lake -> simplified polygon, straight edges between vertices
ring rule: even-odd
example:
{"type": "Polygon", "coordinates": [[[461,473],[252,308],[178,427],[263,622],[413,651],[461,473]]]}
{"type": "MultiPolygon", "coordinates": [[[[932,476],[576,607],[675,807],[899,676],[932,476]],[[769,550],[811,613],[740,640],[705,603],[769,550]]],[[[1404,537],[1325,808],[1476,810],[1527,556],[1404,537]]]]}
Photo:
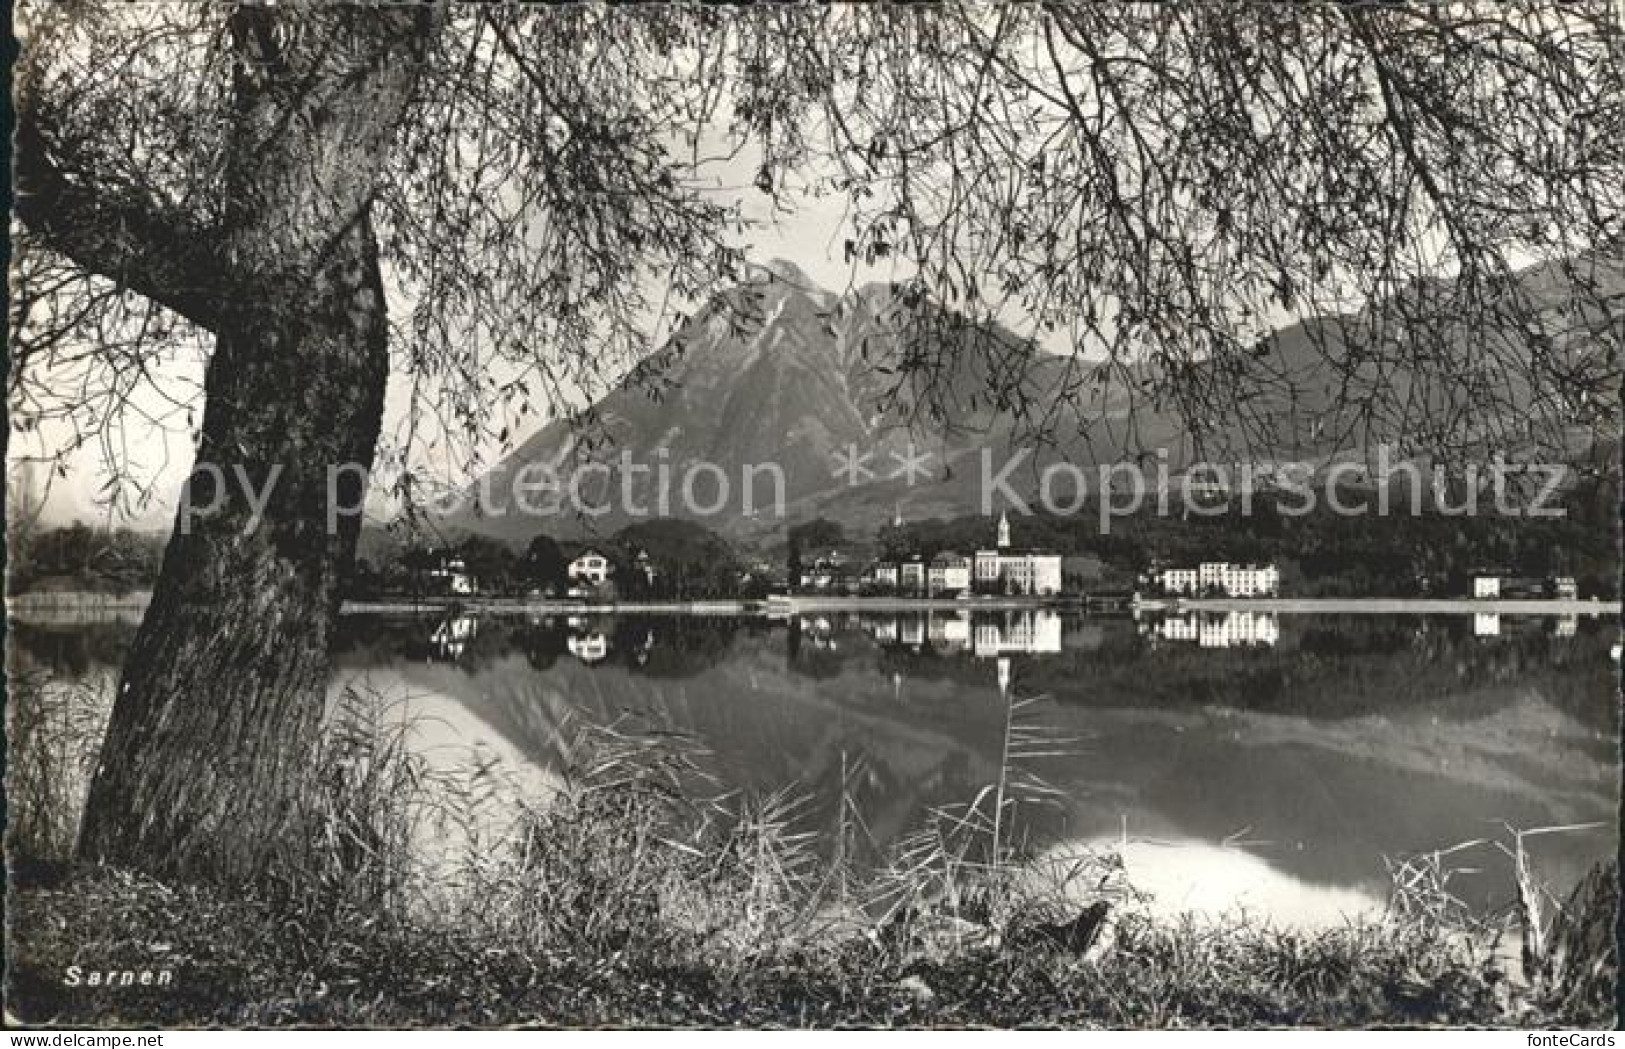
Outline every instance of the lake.
{"type": "MultiPolygon", "coordinates": [[[[1289,616],[1247,611],[1137,617],[1018,611],[986,613],[839,613],[791,618],[654,615],[347,615],[337,644],[333,688],[402,702],[422,724],[417,743],[442,767],[500,765],[515,791],[543,790],[557,778],[564,730],[573,717],[683,733],[702,747],[717,790],[804,792],[806,829],[822,834],[836,825],[843,791],[861,816],[868,847],[876,858],[936,808],[969,802],[1007,771],[1046,785],[1045,796],[1018,805],[1016,836],[1033,855],[1086,845],[1119,851],[1129,880],[1164,910],[1215,914],[1242,908],[1284,924],[1323,926],[1382,909],[1389,890],[1388,860],[1526,828],[1597,824],[1528,839],[1538,872],[1559,893],[1615,849],[1618,758],[1613,619],[1569,616],[1289,616]],[[1012,725],[1031,741],[1011,755],[1012,725]]],[[[127,617],[90,623],[12,622],[16,665],[109,689],[135,628],[127,617]]],[[[1473,908],[1488,913],[1512,900],[1508,862],[1487,843],[1453,856],[1464,871],[1451,886],[1473,908]]]]}

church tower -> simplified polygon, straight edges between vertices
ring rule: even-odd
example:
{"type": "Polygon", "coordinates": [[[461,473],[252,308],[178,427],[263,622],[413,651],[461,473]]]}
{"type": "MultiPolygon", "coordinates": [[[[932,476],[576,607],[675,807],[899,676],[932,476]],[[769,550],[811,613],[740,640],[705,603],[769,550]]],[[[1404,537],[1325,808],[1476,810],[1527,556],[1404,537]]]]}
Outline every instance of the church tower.
{"type": "Polygon", "coordinates": [[[1010,548],[1010,527],[1007,514],[1002,510],[997,529],[997,547],[1002,550],[1010,548]]]}

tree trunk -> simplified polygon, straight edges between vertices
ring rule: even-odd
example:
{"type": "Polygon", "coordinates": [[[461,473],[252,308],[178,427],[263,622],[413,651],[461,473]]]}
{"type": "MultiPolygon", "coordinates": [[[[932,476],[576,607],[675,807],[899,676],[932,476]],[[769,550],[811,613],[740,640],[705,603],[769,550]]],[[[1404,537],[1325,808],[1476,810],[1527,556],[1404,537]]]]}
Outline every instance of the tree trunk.
{"type": "Polygon", "coordinates": [[[359,533],[360,515],[331,513],[357,504],[378,438],[388,367],[385,301],[370,210],[384,161],[416,79],[435,16],[426,8],[307,7],[289,12],[259,5],[237,8],[230,17],[235,115],[225,181],[228,205],[219,253],[236,274],[211,323],[216,336],[197,460],[152,599],[125,666],[79,836],[81,857],[177,876],[243,880],[259,875],[289,826],[325,712],[330,642],[359,533]]]}
{"type": "Polygon", "coordinates": [[[328,530],[330,477],[337,479],[334,506],[357,506],[358,475],[347,464],[370,466],[379,431],[388,364],[383,293],[370,223],[363,222],[350,233],[330,270],[294,323],[279,311],[249,313],[223,325],[209,369],[198,465],[188,483],[191,514],[182,506],[148,613],[130,650],[84,820],[80,851],[90,858],[183,875],[252,877],[279,834],[324,713],[329,644],[354,554],[360,517],[340,514],[328,530]],[[252,502],[270,493],[257,523],[252,502]]]}

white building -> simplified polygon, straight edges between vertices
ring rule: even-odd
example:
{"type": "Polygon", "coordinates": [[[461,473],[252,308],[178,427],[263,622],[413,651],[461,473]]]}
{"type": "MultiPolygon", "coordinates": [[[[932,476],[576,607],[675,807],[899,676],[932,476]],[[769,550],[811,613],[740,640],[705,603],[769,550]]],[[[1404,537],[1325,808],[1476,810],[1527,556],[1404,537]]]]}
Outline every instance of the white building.
{"type": "Polygon", "coordinates": [[[839,551],[832,550],[815,558],[802,572],[799,583],[804,588],[825,590],[852,585],[858,582],[847,556],[839,551]]]}
{"type": "Polygon", "coordinates": [[[940,553],[933,558],[928,568],[928,589],[933,594],[957,594],[969,591],[971,584],[971,563],[969,559],[950,551],[940,553]]]}
{"type": "Polygon", "coordinates": [[[1473,589],[1472,593],[1474,598],[1499,598],[1501,594],[1501,578],[1496,575],[1475,575],[1473,579],[1473,589]]]}
{"type": "Polygon", "coordinates": [[[894,589],[898,586],[899,572],[898,566],[894,563],[886,562],[879,562],[871,566],[869,573],[870,582],[875,586],[894,589]]]}
{"type": "Polygon", "coordinates": [[[961,650],[970,647],[970,621],[968,617],[955,615],[953,616],[927,616],[926,633],[933,646],[944,651],[961,650]]]}
{"type": "Polygon", "coordinates": [[[1010,525],[1006,514],[1001,513],[998,525],[996,548],[989,550],[978,550],[973,558],[972,575],[977,586],[986,590],[1001,590],[1008,593],[1028,595],[1058,594],[1062,587],[1062,556],[1057,553],[1015,549],[1011,547],[1010,525]]]}
{"type": "Polygon", "coordinates": [[[1196,568],[1171,568],[1162,571],[1159,578],[1161,587],[1165,592],[1173,594],[1195,594],[1200,592],[1199,573],[1196,568]]]}
{"type": "Polygon", "coordinates": [[[475,591],[474,581],[467,571],[465,562],[460,559],[446,559],[429,571],[429,576],[443,586],[446,592],[453,595],[472,595],[475,591]]]}
{"type": "Polygon", "coordinates": [[[1256,566],[1212,562],[1201,564],[1198,569],[1199,582],[1205,591],[1214,586],[1227,595],[1236,597],[1275,596],[1279,591],[1279,571],[1274,565],[1256,566]]]}
{"type": "Polygon", "coordinates": [[[1195,568],[1172,568],[1162,570],[1158,578],[1162,588],[1166,593],[1196,596],[1214,592],[1233,597],[1251,597],[1274,596],[1279,593],[1279,569],[1273,565],[1258,566],[1233,564],[1226,562],[1203,562],[1195,568]]]}
{"type": "Polygon", "coordinates": [[[583,581],[596,585],[602,585],[607,579],[610,572],[610,564],[607,556],[595,548],[588,547],[569,563],[568,574],[570,579],[583,581]]]}

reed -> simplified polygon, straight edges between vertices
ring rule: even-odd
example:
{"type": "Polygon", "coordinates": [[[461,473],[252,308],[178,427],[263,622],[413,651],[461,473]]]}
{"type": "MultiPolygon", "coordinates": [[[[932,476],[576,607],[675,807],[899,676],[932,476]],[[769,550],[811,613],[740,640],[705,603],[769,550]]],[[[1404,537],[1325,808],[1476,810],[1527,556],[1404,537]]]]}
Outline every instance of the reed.
{"type": "Polygon", "coordinates": [[[60,681],[42,672],[13,668],[7,673],[6,848],[13,877],[36,878],[71,861],[77,839],[80,816],[110,711],[110,698],[94,684],[60,681]]]}
{"type": "MultiPolygon", "coordinates": [[[[1497,948],[1509,929],[1536,919],[1526,901],[1505,922],[1474,915],[1453,890],[1470,843],[1392,862],[1393,900],[1386,916],[1320,932],[1281,929],[1252,917],[1158,919],[1146,914],[1112,853],[1034,854],[1020,836],[1020,809],[1054,800],[1029,760],[1072,744],[1043,733],[1032,704],[1010,703],[998,780],[964,804],[935,810],[891,849],[875,846],[855,794],[861,762],[844,763],[834,810],[795,790],[754,797],[723,791],[699,742],[654,724],[567,722],[562,767],[549,791],[512,798],[513,782],[489,762],[437,773],[412,746],[413,719],[385,698],[357,688],[334,705],[321,762],[315,763],[272,869],[254,886],[162,885],[124,871],[78,870],[63,881],[14,893],[10,1003],[29,1022],[418,1023],[498,1024],[1235,1026],[1263,1024],[1490,1023],[1576,1026],[1610,1020],[1615,961],[1611,937],[1616,879],[1600,870],[1562,907],[1543,894],[1537,980],[1508,971],[1497,948]],[[178,963],[189,968],[184,994],[116,997],[70,993],[59,977],[65,966],[92,955],[119,969],[178,963]],[[423,842],[453,843],[426,862],[423,842]]],[[[83,742],[17,756],[22,823],[7,844],[66,856],[74,800],[49,772],[58,754],[88,767],[83,742]]],[[[65,718],[62,697],[28,706],[20,744],[43,747],[49,718],[65,718]]],[[[68,728],[94,737],[93,719],[79,714],[68,728]]],[[[1527,858],[1516,874],[1535,888],[1527,858]]],[[[1516,860],[1523,838],[1502,842],[1516,860]]]]}

